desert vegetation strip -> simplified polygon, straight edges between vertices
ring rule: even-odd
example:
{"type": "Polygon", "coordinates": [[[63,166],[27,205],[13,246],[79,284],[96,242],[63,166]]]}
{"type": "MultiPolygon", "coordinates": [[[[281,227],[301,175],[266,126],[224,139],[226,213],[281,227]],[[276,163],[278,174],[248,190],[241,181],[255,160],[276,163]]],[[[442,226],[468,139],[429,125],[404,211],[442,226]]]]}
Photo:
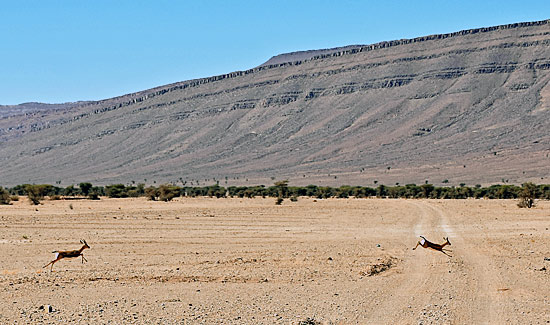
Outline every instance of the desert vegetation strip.
{"type": "Polygon", "coordinates": [[[418,185],[414,184],[388,186],[379,184],[377,187],[351,186],[346,185],[337,187],[310,185],[302,187],[298,186],[289,186],[287,181],[280,181],[271,186],[260,185],[254,186],[234,186],[224,187],[219,185],[203,186],[179,186],[172,184],[163,184],[157,187],[143,184],[130,185],[118,184],[103,186],[94,186],[90,183],[81,183],[76,187],[72,185],[64,188],[47,184],[24,184],[5,189],[0,186],[0,204],[9,204],[11,200],[18,200],[20,195],[27,195],[32,204],[37,204],[47,196],[52,200],[67,199],[91,199],[96,200],[103,196],[113,198],[146,197],[151,200],[170,201],[176,197],[214,197],[218,198],[231,197],[247,198],[260,197],[277,197],[276,204],[281,204],[285,198],[295,202],[300,197],[312,197],[320,199],[335,198],[367,198],[371,197],[386,198],[408,198],[453,199],[479,198],[492,199],[520,199],[519,206],[529,208],[534,206],[536,199],[550,200],[550,184],[537,185],[533,183],[525,183],[521,186],[513,185],[493,185],[486,187],[479,185],[472,187],[463,185],[459,187],[437,187],[431,184],[418,185]]]}

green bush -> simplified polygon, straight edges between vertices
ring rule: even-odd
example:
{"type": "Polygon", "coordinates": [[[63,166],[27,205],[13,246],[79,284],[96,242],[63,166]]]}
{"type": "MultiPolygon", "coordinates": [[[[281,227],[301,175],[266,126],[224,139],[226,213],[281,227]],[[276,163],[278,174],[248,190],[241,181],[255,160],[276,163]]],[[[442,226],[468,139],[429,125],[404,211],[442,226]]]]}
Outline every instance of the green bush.
{"type": "Polygon", "coordinates": [[[110,185],[105,187],[105,191],[107,196],[113,198],[123,198],[128,197],[128,195],[126,187],[122,184],[113,184],[115,185],[110,185]]]}
{"type": "Polygon", "coordinates": [[[376,189],[376,196],[380,198],[382,197],[386,197],[388,195],[387,192],[387,188],[386,186],[381,184],[376,189]]]}
{"type": "Polygon", "coordinates": [[[79,184],[80,190],[83,196],[88,196],[92,187],[93,187],[91,183],[87,182],[84,182],[79,184]]]}
{"type": "Polygon", "coordinates": [[[97,192],[90,192],[88,196],[89,199],[92,200],[100,200],[99,195],[97,192]]]}
{"type": "Polygon", "coordinates": [[[159,192],[157,188],[153,186],[150,186],[144,190],[145,194],[146,197],[150,200],[155,201],[159,195],[159,192]]]}
{"type": "Polygon", "coordinates": [[[162,184],[164,185],[160,185],[158,189],[159,193],[159,200],[167,202],[180,195],[180,188],[176,186],[168,184],[162,184]]]}
{"type": "Polygon", "coordinates": [[[68,186],[63,190],[63,194],[66,196],[75,196],[78,192],[78,190],[73,187],[75,186],[71,185],[69,186],[68,186]]]}
{"type": "Polygon", "coordinates": [[[88,193],[88,198],[91,200],[99,200],[100,198],[100,196],[105,196],[105,191],[104,187],[100,186],[95,186],[91,188],[89,194],[88,193]]]}
{"type": "Polygon", "coordinates": [[[52,191],[53,187],[52,185],[43,184],[39,185],[33,185],[27,184],[25,188],[26,192],[27,195],[32,204],[36,205],[40,204],[40,200],[41,200],[52,191]]]}
{"type": "Polygon", "coordinates": [[[2,187],[0,187],[0,205],[6,205],[10,204],[11,198],[9,192],[2,187]]]}

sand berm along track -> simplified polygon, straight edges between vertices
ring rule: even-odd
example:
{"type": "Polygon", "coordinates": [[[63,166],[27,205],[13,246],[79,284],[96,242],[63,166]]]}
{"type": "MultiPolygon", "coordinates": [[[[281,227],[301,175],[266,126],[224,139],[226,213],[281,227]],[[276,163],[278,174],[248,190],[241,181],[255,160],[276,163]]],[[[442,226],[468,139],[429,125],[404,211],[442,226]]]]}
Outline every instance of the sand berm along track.
{"type": "Polygon", "coordinates": [[[534,324],[550,322],[550,262],[544,259],[550,257],[550,201],[541,201],[535,209],[519,209],[512,200],[447,200],[336,199],[318,200],[306,198],[276,206],[273,199],[179,199],[168,203],[147,201],[143,199],[103,199],[99,201],[46,201],[36,208],[22,198],[10,206],[0,206],[0,323],[114,323],[295,324],[310,319],[325,324],[444,324],[503,323],[534,324]],[[84,253],[89,262],[82,265],[80,260],[63,260],[55,264],[53,273],[41,267],[55,257],[50,251],[78,249],[81,237],[92,247],[84,253]],[[452,244],[452,259],[439,252],[420,248],[412,250],[420,234],[437,243],[448,236],[452,244]],[[370,276],[379,265],[391,266],[370,276]]]}

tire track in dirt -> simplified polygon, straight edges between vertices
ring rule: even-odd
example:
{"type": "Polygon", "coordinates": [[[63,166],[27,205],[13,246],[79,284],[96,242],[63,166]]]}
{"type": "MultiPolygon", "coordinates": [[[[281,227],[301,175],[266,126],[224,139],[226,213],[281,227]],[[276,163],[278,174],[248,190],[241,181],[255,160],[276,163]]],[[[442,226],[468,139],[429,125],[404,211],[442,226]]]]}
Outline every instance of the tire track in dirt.
{"type": "MultiPolygon", "coordinates": [[[[411,250],[408,261],[412,267],[410,272],[419,272],[422,276],[423,283],[414,283],[414,278],[407,280],[408,285],[404,289],[404,294],[408,294],[412,296],[410,306],[412,306],[414,319],[400,319],[399,322],[410,322],[412,321],[423,324],[436,323],[449,323],[451,316],[451,311],[449,297],[454,294],[449,285],[449,257],[438,252],[417,247],[415,251],[411,250]]],[[[435,214],[420,201],[406,201],[406,203],[411,205],[419,211],[423,223],[415,227],[415,245],[420,235],[430,238],[440,238],[446,231],[440,227],[441,223],[440,216],[435,214]]]]}
{"type": "MultiPolygon", "coordinates": [[[[432,305],[441,306],[440,302],[432,298],[438,287],[433,284],[441,282],[441,274],[437,270],[445,260],[446,256],[440,256],[436,254],[428,254],[428,252],[412,251],[412,246],[405,251],[403,258],[403,268],[397,279],[392,279],[391,283],[392,287],[384,290],[386,292],[392,292],[378,306],[377,310],[374,310],[369,323],[377,324],[390,323],[415,323],[422,322],[422,314],[428,314],[424,307],[432,305]]],[[[428,236],[438,231],[438,217],[429,211],[425,206],[412,202],[406,202],[414,207],[413,211],[418,215],[418,220],[412,228],[416,239],[422,234],[428,236]]],[[[412,234],[406,238],[412,238],[412,234]]],[[[441,312],[442,315],[447,313],[441,312]]]]}
{"type": "MultiPolygon", "coordinates": [[[[461,318],[465,321],[473,323],[483,323],[502,324],[507,323],[506,310],[502,295],[499,289],[504,287],[502,279],[502,276],[491,257],[481,252],[477,242],[469,239],[459,231],[454,231],[445,212],[441,208],[430,202],[423,202],[423,204],[436,213],[441,221],[441,227],[451,239],[453,250],[453,257],[459,264],[465,274],[465,287],[459,290],[460,298],[464,302],[457,306],[461,318]]],[[[453,220],[455,224],[460,220],[453,220]]]]}

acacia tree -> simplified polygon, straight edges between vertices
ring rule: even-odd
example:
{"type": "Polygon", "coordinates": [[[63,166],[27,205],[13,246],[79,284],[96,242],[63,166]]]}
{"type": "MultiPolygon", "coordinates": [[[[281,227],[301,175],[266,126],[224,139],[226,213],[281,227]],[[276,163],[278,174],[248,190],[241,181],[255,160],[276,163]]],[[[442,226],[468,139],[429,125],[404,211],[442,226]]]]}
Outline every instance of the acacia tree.
{"type": "Polygon", "coordinates": [[[284,181],[279,181],[274,183],[275,187],[277,188],[278,196],[276,200],[276,205],[280,205],[283,201],[284,198],[288,196],[288,180],[282,180],[284,181]]]}
{"type": "Polygon", "coordinates": [[[42,200],[47,193],[51,190],[52,186],[52,185],[43,184],[39,185],[29,185],[29,184],[25,186],[25,189],[28,197],[32,204],[36,205],[40,204],[40,200],[42,200]]]}
{"type": "Polygon", "coordinates": [[[530,182],[526,183],[524,183],[520,192],[518,196],[519,198],[518,207],[523,208],[531,208],[535,206],[535,200],[537,196],[537,187],[534,183],[530,182]]]}

